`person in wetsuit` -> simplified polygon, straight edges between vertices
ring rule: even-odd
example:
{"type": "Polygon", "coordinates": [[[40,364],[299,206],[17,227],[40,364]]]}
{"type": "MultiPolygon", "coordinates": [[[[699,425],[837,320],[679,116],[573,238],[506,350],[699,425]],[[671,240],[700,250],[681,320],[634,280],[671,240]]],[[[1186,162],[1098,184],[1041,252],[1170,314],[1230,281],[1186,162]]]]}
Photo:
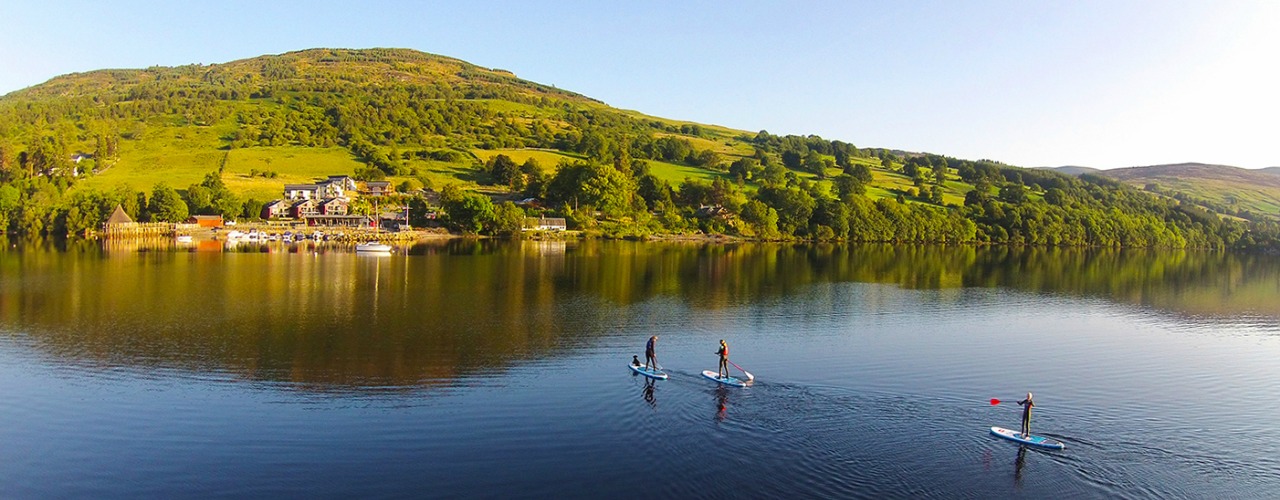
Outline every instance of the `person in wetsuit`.
{"type": "Polygon", "coordinates": [[[1032,409],[1034,405],[1031,392],[1028,392],[1025,400],[1019,401],[1018,404],[1024,407],[1023,408],[1021,427],[1022,438],[1027,439],[1030,435],[1030,424],[1032,409]]]}
{"type": "Polygon", "coordinates": [[[649,338],[646,344],[646,351],[645,349],[646,359],[645,364],[646,368],[652,371],[658,369],[655,350],[655,344],[659,336],[654,335],[649,338]]]}
{"type": "Polygon", "coordinates": [[[717,353],[719,356],[719,378],[728,378],[729,374],[728,363],[729,349],[725,340],[721,339],[720,342],[720,347],[717,353]]]}

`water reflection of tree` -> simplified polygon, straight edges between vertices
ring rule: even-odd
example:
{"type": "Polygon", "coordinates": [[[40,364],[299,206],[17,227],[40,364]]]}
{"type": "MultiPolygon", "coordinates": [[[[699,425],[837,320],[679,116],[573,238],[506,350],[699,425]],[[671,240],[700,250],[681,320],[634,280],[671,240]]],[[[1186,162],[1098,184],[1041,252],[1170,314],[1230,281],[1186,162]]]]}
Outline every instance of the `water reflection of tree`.
{"type": "Polygon", "coordinates": [[[564,345],[602,333],[592,325],[609,324],[617,309],[659,297],[675,297],[694,309],[724,308],[787,296],[814,284],[848,282],[881,283],[910,288],[1004,287],[1019,290],[1094,297],[1192,315],[1260,314],[1280,318],[1280,268],[1275,257],[1220,253],[867,245],[711,244],[574,241],[555,243],[459,240],[422,244],[389,259],[359,259],[350,254],[150,252],[123,254],[80,244],[49,248],[10,244],[0,254],[0,321],[22,330],[57,356],[143,367],[226,371],[244,379],[278,381],[314,388],[414,387],[451,381],[463,374],[502,369],[515,361],[554,355],[564,345]]]}

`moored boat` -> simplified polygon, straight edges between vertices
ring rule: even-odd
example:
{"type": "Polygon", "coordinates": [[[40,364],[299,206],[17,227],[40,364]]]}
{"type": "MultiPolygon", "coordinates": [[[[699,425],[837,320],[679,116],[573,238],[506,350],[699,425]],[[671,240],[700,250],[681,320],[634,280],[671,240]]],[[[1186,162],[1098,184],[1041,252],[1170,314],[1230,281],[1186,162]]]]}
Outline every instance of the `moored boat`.
{"type": "Polygon", "coordinates": [[[371,241],[357,244],[355,248],[357,253],[382,254],[390,254],[392,251],[392,247],[382,243],[371,241]]]}

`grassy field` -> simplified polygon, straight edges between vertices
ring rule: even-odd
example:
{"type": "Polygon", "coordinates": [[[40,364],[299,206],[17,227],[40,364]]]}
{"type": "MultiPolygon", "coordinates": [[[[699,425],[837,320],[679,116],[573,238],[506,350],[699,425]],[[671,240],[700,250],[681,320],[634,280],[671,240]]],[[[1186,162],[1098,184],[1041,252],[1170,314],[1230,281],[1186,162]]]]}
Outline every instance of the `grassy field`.
{"type": "Polygon", "coordinates": [[[472,151],[477,157],[486,162],[500,154],[505,155],[510,158],[518,164],[522,164],[530,158],[534,158],[545,171],[552,172],[560,161],[567,160],[572,161],[586,159],[582,156],[553,150],[539,149],[497,149],[487,150],[477,149],[472,151]]]}
{"type": "Polygon", "coordinates": [[[309,183],[329,175],[352,175],[360,165],[347,150],[341,148],[271,147],[258,147],[228,150],[221,149],[217,136],[210,128],[150,128],[145,141],[122,141],[120,158],[109,168],[77,185],[83,188],[109,190],[122,185],[138,190],[148,191],[161,181],[179,190],[201,181],[207,173],[218,170],[225,157],[226,162],[223,179],[229,189],[243,197],[264,200],[279,198],[285,183],[309,183]],[[278,173],[277,177],[249,176],[253,170],[278,173]]]}
{"type": "MultiPolygon", "coordinates": [[[[529,158],[534,158],[545,169],[549,172],[553,172],[556,165],[563,160],[583,160],[583,156],[551,150],[535,149],[495,149],[493,150],[473,150],[477,156],[485,161],[500,154],[506,155],[517,163],[522,163],[529,158]]],[[[687,178],[710,181],[718,177],[727,177],[726,174],[697,167],[654,160],[645,160],[649,165],[650,171],[654,176],[671,184],[676,187],[687,178]]]]}
{"type": "Polygon", "coordinates": [[[174,187],[183,188],[202,179],[209,172],[217,169],[225,151],[218,150],[220,143],[216,130],[208,127],[160,127],[152,126],[141,130],[141,140],[121,140],[119,159],[109,168],[90,178],[84,180],[79,186],[107,190],[124,184],[134,189],[149,191],[156,183],[165,182],[174,187]]]}
{"type": "MultiPolygon", "coordinates": [[[[123,185],[148,192],[156,183],[165,182],[178,189],[200,182],[207,173],[217,170],[226,158],[223,180],[231,190],[243,198],[266,200],[280,198],[284,184],[310,183],[330,175],[352,175],[361,165],[348,150],[341,148],[315,148],[288,146],[222,150],[221,127],[177,127],[151,126],[142,131],[143,140],[122,141],[120,159],[110,168],[78,184],[87,188],[107,190],[123,185]],[[250,175],[254,172],[276,172],[276,178],[250,175]]],[[[469,159],[464,164],[412,159],[408,164],[437,189],[450,184],[460,184],[471,189],[481,188],[479,173],[469,159]]],[[[476,149],[471,152],[483,162],[503,153],[518,163],[534,158],[550,174],[562,160],[582,160],[582,155],[543,149],[508,148],[488,150],[476,149]]],[[[867,196],[873,199],[897,197],[897,191],[908,191],[914,188],[911,179],[900,173],[883,169],[875,158],[853,158],[854,162],[872,166],[874,181],[867,189],[867,196]]],[[[698,167],[646,159],[653,175],[677,188],[686,178],[709,182],[717,178],[729,178],[725,173],[698,167]]],[[[960,205],[971,185],[950,179],[945,186],[944,203],[960,205]]],[[[747,154],[745,143],[731,147],[708,139],[690,138],[697,148],[712,148],[724,154],[747,154]]],[[[816,175],[804,172],[796,172],[803,179],[816,180],[816,175]]],[[[756,191],[757,185],[748,185],[745,190],[750,194],[756,191]]],[[[830,180],[823,180],[818,183],[830,190],[830,180]]],[[[830,169],[828,176],[840,175],[839,169],[830,169]]],[[[407,178],[394,177],[387,180],[397,183],[407,178]]]]}
{"type": "Polygon", "coordinates": [[[669,133],[654,133],[655,138],[660,137],[672,137],[688,141],[693,148],[700,151],[709,149],[723,156],[725,163],[730,163],[741,157],[753,155],[754,150],[750,145],[727,138],[719,139],[710,139],[698,137],[693,137],[669,133]]]}
{"type": "Polygon", "coordinates": [[[228,163],[222,179],[229,189],[246,197],[267,200],[282,197],[283,184],[307,184],[331,175],[352,175],[360,165],[347,150],[339,148],[259,147],[232,150],[228,152],[228,163]],[[273,171],[279,173],[277,178],[250,177],[250,173],[255,169],[259,171],[273,171]]]}
{"type": "MultiPolygon", "coordinates": [[[[474,165],[425,160],[410,160],[409,166],[423,174],[431,183],[430,187],[437,190],[451,184],[459,184],[469,188],[474,189],[478,187],[478,171],[474,165]]],[[[397,178],[388,180],[397,181],[402,179],[397,178]]]]}
{"type": "Polygon", "coordinates": [[[1186,180],[1167,177],[1162,177],[1155,180],[1129,181],[1132,186],[1142,189],[1147,183],[1154,183],[1168,190],[1183,192],[1194,197],[1215,202],[1225,206],[1239,208],[1275,217],[1280,214],[1280,189],[1264,185],[1250,185],[1229,180],[1200,178],[1192,180],[1186,180]]]}
{"type": "Polygon", "coordinates": [[[656,177],[669,183],[675,188],[687,178],[695,179],[709,182],[718,177],[727,177],[727,174],[696,167],[671,163],[655,160],[646,160],[650,167],[650,173],[656,177]]]}
{"type": "Polygon", "coordinates": [[[1273,217],[1280,216],[1280,175],[1268,170],[1251,170],[1228,166],[1193,163],[1160,165],[1102,171],[1097,174],[1118,179],[1139,189],[1143,189],[1150,184],[1156,185],[1168,196],[1180,193],[1224,207],[1249,211],[1273,217]]]}
{"type": "MultiPolygon", "coordinates": [[[[915,186],[911,178],[898,172],[886,170],[877,166],[872,168],[873,178],[873,183],[867,187],[866,196],[874,200],[882,198],[896,198],[899,191],[910,192],[915,186]]],[[[950,176],[944,185],[943,204],[948,205],[963,205],[965,195],[973,186],[958,180],[950,176]]],[[[933,187],[932,182],[928,182],[925,187],[933,187]]]]}

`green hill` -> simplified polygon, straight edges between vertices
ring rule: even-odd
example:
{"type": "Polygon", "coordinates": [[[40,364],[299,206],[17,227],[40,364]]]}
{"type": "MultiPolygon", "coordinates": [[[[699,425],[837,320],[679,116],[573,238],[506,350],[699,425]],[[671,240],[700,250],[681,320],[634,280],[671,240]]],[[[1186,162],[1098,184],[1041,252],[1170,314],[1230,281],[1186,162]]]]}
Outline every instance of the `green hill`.
{"type": "MultiPolygon", "coordinates": [[[[376,165],[395,181],[417,178],[436,186],[449,183],[476,184],[475,168],[500,152],[522,160],[533,158],[549,170],[562,160],[640,155],[657,177],[678,185],[685,177],[703,180],[728,179],[727,164],[755,153],[751,132],[660,118],[612,108],[585,96],[523,80],[506,71],[480,67],[455,59],[402,49],[339,50],[315,49],[217,64],[131,70],[103,70],[62,76],[0,98],[0,148],[13,157],[43,135],[67,156],[81,153],[94,160],[81,167],[93,175],[78,185],[102,190],[124,185],[141,190],[163,181],[180,188],[199,181],[209,172],[221,168],[229,188],[260,199],[275,196],[281,184],[328,174],[357,174],[360,169],[376,165]],[[714,166],[687,160],[687,153],[713,151],[719,158],[714,166]],[[683,142],[683,150],[654,153],[663,138],[683,142]],[[275,172],[277,177],[254,176],[254,172],[275,172]]],[[[947,191],[947,198],[958,199],[964,193],[947,191]]]]}
{"type": "MultiPolygon", "coordinates": [[[[99,223],[117,202],[139,218],[161,220],[191,211],[254,218],[256,203],[279,197],[284,183],[301,183],[336,173],[367,180],[388,180],[410,190],[422,185],[446,192],[446,204],[459,203],[445,220],[458,230],[494,230],[490,199],[543,198],[545,212],[568,217],[574,226],[618,236],[700,232],[736,234],[744,237],[1118,246],[1249,246],[1270,229],[1244,230],[1208,211],[1091,176],[1076,177],[996,163],[882,149],[860,149],[849,143],[814,136],[776,135],[661,118],[614,108],[586,96],[521,79],[509,72],[406,49],[314,49],[216,64],[93,71],[62,76],[0,98],[0,229],[26,233],[75,233],[99,223]]],[[[401,203],[423,203],[408,195],[401,203]]]]}
{"type": "Polygon", "coordinates": [[[1102,173],[1108,177],[1115,178],[1150,191],[1200,205],[1218,212],[1250,218],[1263,217],[1280,218],[1280,173],[1266,170],[1252,170],[1228,166],[1193,163],[1113,169],[1102,173]]]}
{"type": "Polygon", "coordinates": [[[1253,170],[1230,166],[1195,163],[1144,166],[1105,170],[1082,167],[1057,167],[1049,170],[1071,175],[1091,174],[1115,179],[1156,194],[1173,198],[1185,203],[1193,204],[1217,213],[1251,219],[1280,218],[1280,168],[1274,167],[1253,170]]]}

